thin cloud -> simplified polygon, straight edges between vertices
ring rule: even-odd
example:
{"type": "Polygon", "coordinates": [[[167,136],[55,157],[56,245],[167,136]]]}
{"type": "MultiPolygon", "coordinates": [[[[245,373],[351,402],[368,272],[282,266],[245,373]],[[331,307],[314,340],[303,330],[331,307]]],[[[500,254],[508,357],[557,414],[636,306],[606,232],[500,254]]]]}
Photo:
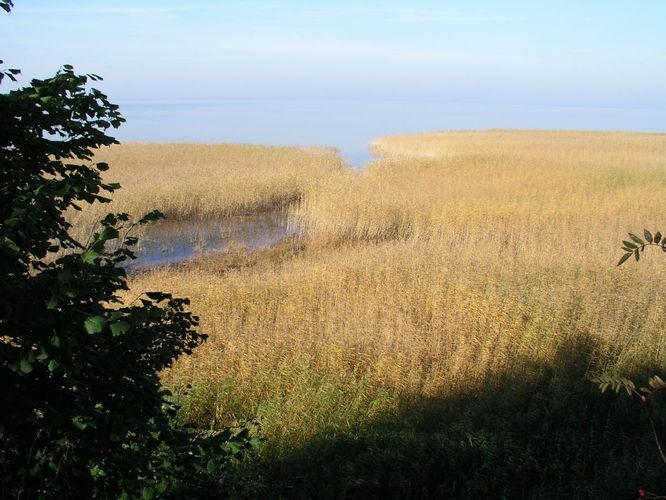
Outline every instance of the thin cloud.
{"type": "MultiPolygon", "coordinates": [[[[412,22],[450,24],[494,23],[516,20],[514,16],[504,16],[482,15],[471,13],[452,12],[444,9],[426,8],[379,7],[356,5],[324,6],[310,5],[300,6],[284,2],[263,2],[249,1],[238,4],[205,4],[197,6],[195,10],[213,12],[238,12],[275,11],[286,15],[297,14],[300,18],[321,19],[329,20],[340,17],[356,17],[370,19],[376,21],[408,23],[412,22]]],[[[170,14],[187,11],[187,7],[175,5],[168,6],[138,5],[114,6],[110,7],[81,5],[79,6],[62,6],[18,7],[17,11],[25,14],[102,15],[143,15],[170,14]]]]}
{"type": "MultiPolygon", "coordinates": [[[[450,24],[490,23],[516,20],[513,16],[482,15],[471,13],[452,12],[446,9],[428,8],[375,7],[358,5],[360,6],[350,6],[343,9],[321,9],[321,12],[327,14],[338,12],[347,16],[361,16],[374,20],[408,22],[426,22],[450,24]]],[[[312,9],[312,13],[317,12],[317,9],[312,9]]]]}
{"type": "Polygon", "coordinates": [[[179,9],[174,7],[139,6],[96,7],[83,6],[79,7],[30,7],[17,9],[17,12],[28,14],[81,14],[85,15],[90,14],[136,15],[159,14],[166,14],[175,12],[179,9]]]}
{"type": "Polygon", "coordinates": [[[518,20],[517,16],[468,13],[437,8],[423,8],[353,5],[341,4],[337,6],[305,5],[298,5],[280,2],[246,2],[241,4],[231,5],[210,5],[203,7],[204,10],[213,11],[238,11],[275,10],[287,15],[297,15],[301,18],[328,20],[339,18],[356,18],[376,22],[396,22],[407,23],[411,22],[449,24],[457,24],[494,23],[518,20]]]}

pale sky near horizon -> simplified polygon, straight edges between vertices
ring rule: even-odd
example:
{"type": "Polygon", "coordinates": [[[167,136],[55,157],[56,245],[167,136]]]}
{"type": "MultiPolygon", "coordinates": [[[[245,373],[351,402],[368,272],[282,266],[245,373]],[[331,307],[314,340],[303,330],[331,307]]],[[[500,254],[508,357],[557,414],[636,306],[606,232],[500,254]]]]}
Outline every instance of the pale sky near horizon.
{"type": "Polygon", "coordinates": [[[10,16],[0,12],[0,57],[7,67],[21,67],[25,78],[49,76],[63,64],[73,64],[77,71],[98,73],[106,79],[102,87],[114,100],[175,99],[395,99],[504,104],[528,104],[666,109],[666,1],[569,0],[443,1],[312,0],[308,1],[116,0],[17,0],[10,16]]]}

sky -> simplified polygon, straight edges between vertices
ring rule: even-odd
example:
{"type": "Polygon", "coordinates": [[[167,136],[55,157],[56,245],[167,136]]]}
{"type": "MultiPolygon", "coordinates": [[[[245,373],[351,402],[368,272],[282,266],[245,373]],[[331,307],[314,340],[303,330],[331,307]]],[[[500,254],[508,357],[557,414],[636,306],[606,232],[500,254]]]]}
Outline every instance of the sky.
{"type": "Polygon", "coordinates": [[[448,1],[309,0],[305,1],[119,0],[17,0],[10,16],[0,12],[0,57],[7,67],[21,67],[25,78],[50,76],[63,64],[73,64],[78,72],[93,72],[104,77],[102,88],[115,100],[259,99],[432,100],[454,103],[587,106],[625,108],[666,109],[666,0],[448,1]]]}

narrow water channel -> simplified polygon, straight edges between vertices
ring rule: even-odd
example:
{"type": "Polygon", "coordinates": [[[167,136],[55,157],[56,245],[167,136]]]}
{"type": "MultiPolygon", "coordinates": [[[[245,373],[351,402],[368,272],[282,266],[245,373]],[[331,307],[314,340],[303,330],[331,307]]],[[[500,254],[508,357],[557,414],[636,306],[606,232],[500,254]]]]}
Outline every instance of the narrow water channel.
{"type": "Polygon", "coordinates": [[[218,220],[182,221],[172,221],[166,220],[149,227],[145,234],[141,236],[135,251],[137,258],[127,264],[127,269],[136,270],[180,262],[200,256],[207,253],[214,253],[232,245],[240,246],[254,249],[270,246],[298,232],[297,228],[289,226],[285,213],[273,212],[269,213],[228,217],[218,220]]]}

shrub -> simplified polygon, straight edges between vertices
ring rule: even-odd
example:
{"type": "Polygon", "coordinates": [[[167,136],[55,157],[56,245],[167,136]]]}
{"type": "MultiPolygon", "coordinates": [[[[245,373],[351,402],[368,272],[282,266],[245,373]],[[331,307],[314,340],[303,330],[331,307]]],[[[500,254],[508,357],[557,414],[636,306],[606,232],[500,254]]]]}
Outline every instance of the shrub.
{"type": "MultiPolygon", "coordinates": [[[[169,399],[169,393],[160,386],[158,374],[180,355],[187,354],[207,338],[196,330],[198,319],[186,309],[190,301],[159,292],[147,292],[129,303],[120,297],[128,289],[123,262],[133,257],[131,229],[134,225],[127,214],[110,214],[101,220],[97,229],[86,242],[74,240],[64,213],[85,204],[109,202],[107,195],[120,187],[103,182],[100,175],[109,165],[92,162],[94,149],[116,143],[106,130],[120,126],[125,119],[101,91],[87,88],[87,83],[101,79],[95,75],[78,75],[66,64],[53,78],[32,81],[27,87],[0,95],[0,409],[0,488],[0,497],[152,497],[162,495],[206,495],[222,487],[229,461],[253,445],[248,429],[203,434],[173,425],[177,408],[169,399]],[[120,240],[115,250],[109,250],[111,240],[120,240]]],[[[160,213],[152,212],[135,223],[141,225],[160,218],[160,213]]],[[[1,76],[15,80],[18,70],[3,70],[1,76]]],[[[9,11],[12,2],[3,1],[0,6],[9,11]]]]}

